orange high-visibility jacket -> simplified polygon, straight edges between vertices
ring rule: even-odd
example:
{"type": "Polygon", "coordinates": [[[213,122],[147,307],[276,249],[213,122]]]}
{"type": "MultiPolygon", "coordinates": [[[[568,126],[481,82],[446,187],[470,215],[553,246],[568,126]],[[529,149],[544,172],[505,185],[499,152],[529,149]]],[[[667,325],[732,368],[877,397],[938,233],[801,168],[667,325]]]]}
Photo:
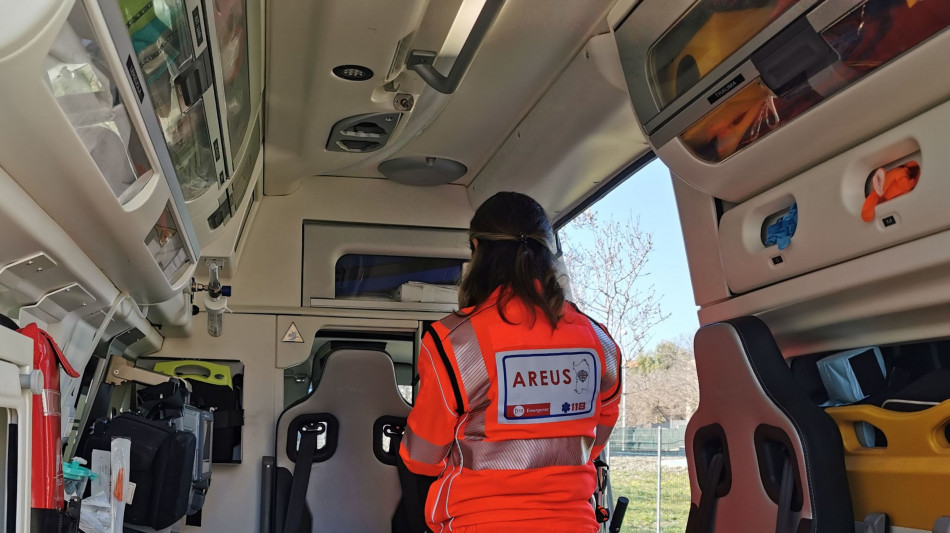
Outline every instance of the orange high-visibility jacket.
{"type": "Polygon", "coordinates": [[[621,359],[619,349],[603,328],[566,303],[562,319],[553,330],[539,309],[532,327],[520,299],[508,303],[504,315],[515,324],[506,323],[497,312],[497,293],[468,317],[452,315],[434,324],[424,337],[418,360],[420,384],[399,453],[411,472],[439,478],[429,489],[425,507],[427,523],[436,532],[508,531],[593,532],[598,530],[590,500],[597,486],[593,461],[604,448],[619,414],[621,359]]]}

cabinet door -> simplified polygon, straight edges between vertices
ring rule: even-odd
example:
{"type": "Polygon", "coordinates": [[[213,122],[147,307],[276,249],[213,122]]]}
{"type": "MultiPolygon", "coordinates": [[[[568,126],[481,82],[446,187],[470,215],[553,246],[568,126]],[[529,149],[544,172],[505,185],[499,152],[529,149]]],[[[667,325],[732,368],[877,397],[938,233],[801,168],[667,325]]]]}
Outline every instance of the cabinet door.
{"type": "Polygon", "coordinates": [[[212,38],[216,45],[214,57],[215,63],[215,73],[223,90],[223,97],[219,105],[219,109],[226,125],[225,132],[228,150],[229,174],[233,175],[245,156],[246,150],[242,150],[245,144],[251,116],[250,86],[248,58],[247,13],[244,0],[213,0],[212,5],[214,25],[212,31],[212,38]]]}
{"type": "Polygon", "coordinates": [[[137,56],[145,76],[145,82],[168,147],[185,200],[194,200],[224,180],[224,167],[221,155],[220,136],[208,57],[201,53],[207,48],[206,25],[199,9],[191,12],[182,0],[119,0],[119,6],[137,56]]]}
{"type": "Polygon", "coordinates": [[[81,2],[76,2],[44,61],[45,82],[119,201],[125,203],[135,196],[153,174],[153,170],[121,95],[114,74],[109,67],[87,11],[81,2]]]}

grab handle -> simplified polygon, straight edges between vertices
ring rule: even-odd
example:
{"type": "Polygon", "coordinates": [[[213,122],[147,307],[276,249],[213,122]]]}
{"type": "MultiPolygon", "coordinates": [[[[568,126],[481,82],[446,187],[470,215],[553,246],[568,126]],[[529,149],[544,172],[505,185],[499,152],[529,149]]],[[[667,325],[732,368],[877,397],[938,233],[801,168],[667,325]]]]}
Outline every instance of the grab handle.
{"type": "Polygon", "coordinates": [[[211,384],[233,388],[231,369],[225,365],[199,360],[173,360],[156,363],[153,371],[179,378],[186,378],[211,384]]]}
{"type": "Polygon", "coordinates": [[[434,66],[434,62],[437,56],[436,52],[428,51],[414,50],[409,53],[407,59],[407,67],[415,72],[430,86],[437,91],[444,94],[451,94],[455,92],[472,62],[477,51],[498,14],[504,5],[506,0],[486,0],[448,75],[444,77],[434,66]]]}

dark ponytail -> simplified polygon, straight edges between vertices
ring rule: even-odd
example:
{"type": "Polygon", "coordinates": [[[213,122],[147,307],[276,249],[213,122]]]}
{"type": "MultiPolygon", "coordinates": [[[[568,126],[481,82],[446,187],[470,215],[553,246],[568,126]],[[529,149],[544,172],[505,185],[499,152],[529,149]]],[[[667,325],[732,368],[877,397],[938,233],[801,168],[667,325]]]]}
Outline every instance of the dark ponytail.
{"type": "Polygon", "coordinates": [[[459,303],[462,308],[477,307],[485,302],[497,288],[502,287],[498,303],[498,310],[503,320],[512,323],[504,313],[505,305],[513,299],[519,299],[525,306],[533,325],[538,308],[553,328],[561,318],[565,298],[563,289],[557,279],[556,244],[552,227],[542,207],[527,195],[511,192],[500,192],[488,199],[480,206],[471,220],[469,238],[477,240],[478,246],[473,248],[472,260],[459,288],[459,303]]]}

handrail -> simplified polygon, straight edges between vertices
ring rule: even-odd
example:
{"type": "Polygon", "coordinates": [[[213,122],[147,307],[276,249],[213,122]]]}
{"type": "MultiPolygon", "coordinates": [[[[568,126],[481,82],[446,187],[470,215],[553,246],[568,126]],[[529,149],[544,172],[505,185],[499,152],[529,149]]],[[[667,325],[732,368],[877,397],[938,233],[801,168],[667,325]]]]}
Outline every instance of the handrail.
{"type": "Polygon", "coordinates": [[[448,75],[443,75],[433,66],[438,53],[430,51],[413,50],[407,56],[407,67],[415,72],[430,86],[437,91],[444,94],[451,94],[455,92],[472,63],[475,55],[506,0],[486,0],[448,75]]]}

